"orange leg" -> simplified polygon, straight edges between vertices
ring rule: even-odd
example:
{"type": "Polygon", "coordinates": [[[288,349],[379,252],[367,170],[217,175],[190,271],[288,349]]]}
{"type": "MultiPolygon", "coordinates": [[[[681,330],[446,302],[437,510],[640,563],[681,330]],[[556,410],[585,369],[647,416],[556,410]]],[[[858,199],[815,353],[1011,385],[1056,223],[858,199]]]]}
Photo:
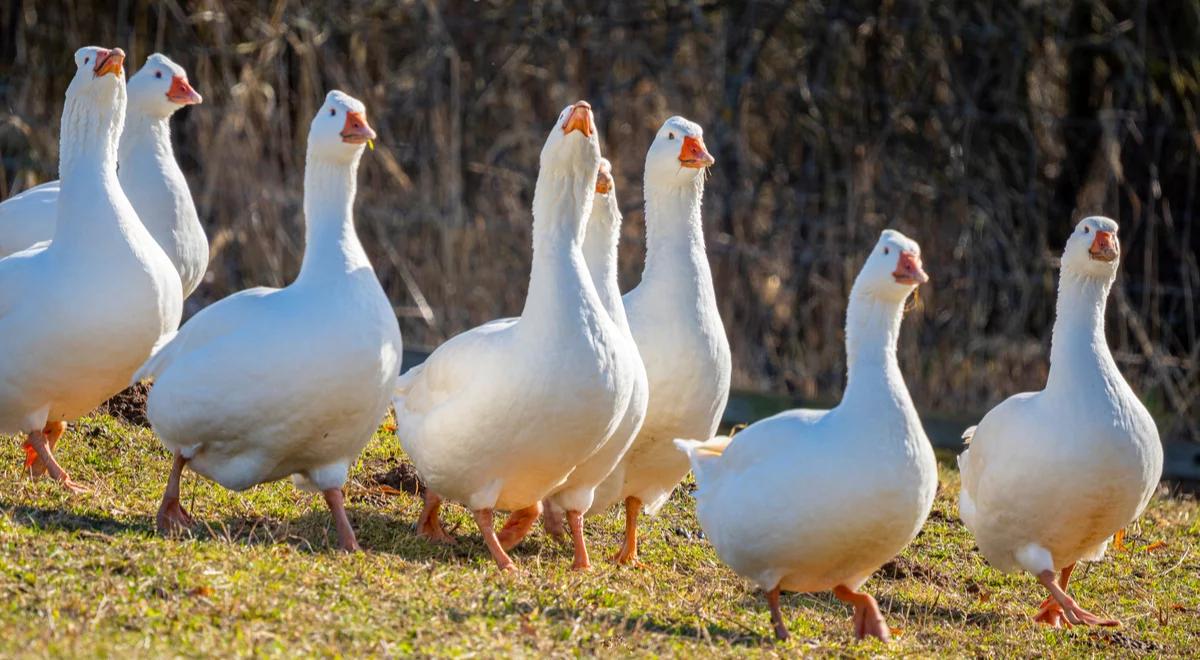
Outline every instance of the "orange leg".
{"type": "Polygon", "coordinates": [[[590,563],[586,546],[586,542],[583,531],[583,514],[578,511],[567,511],[567,517],[574,545],[574,559],[572,568],[576,570],[586,570],[590,568],[590,563]]]}
{"type": "Polygon", "coordinates": [[[515,567],[511,559],[506,553],[499,540],[495,531],[493,521],[493,510],[489,509],[473,510],[474,518],[482,533],[484,540],[498,567],[502,571],[514,571],[515,567]]]}
{"type": "Polygon", "coordinates": [[[791,637],[784,622],[780,602],[781,590],[778,585],[775,588],[767,592],[766,595],[771,614],[771,618],[777,640],[786,641],[791,637]]]}
{"type": "Polygon", "coordinates": [[[357,552],[361,550],[357,542],[354,530],[348,518],[344,505],[344,494],[340,488],[331,488],[322,492],[334,520],[338,535],[340,548],[346,552],[357,552]]]}
{"type": "Polygon", "coordinates": [[[1113,539],[1113,549],[1122,553],[1128,549],[1124,541],[1127,532],[1122,528],[1115,533],[1113,539]]]}
{"type": "Polygon", "coordinates": [[[505,550],[510,550],[521,542],[529,532],[542,514],[542,504],[540,501],[528,507],[512,512],[498,535],[498,539],[505,550]]]}
{"type": "Polygon", "coordinates": [[[639,565],[638,556],[637,521],[642,504],[639,498],[629,496],[625,501],[626,528],[624,541],[622,547],[613,558],[616,563],[624,565],[639,565]]]}
{"type": "Polygon", "coordinates": [[[543,501],[543,525],[544,529],[549,536],[557,542],[561,543],[565,541],[567,536],[564,525],[564,519],[562,513],[555,511],[548,501],[543,501]]]}
{"type": "Polygon", "coordinates": [[[73,492],[79,493],[88,491],[85,487],[74,482],[63,468],[56,461],[49,443],[48,437],[43,431],[35,431],[28,435],[27,443],[46,467],[46,472],[64,487],[73,492]]]}
{"type": "Polygon", "coordinates": [[[156,518],[157,529],[164,534],[169,534],[190,528],[194,523],[192,517],[182,506],[180,500],[180,485],[182,472],[188,460],[176,451],[173,464],[156,518]]]}
{"type": "MultiPolygon", "coordinates": [[[[28,439],[23,446],[26,456],[25,467],[30,470],[33,477],[41,476],[47,472],[46,464],[40,458],[28,439]]],[[[53,452],[59,440],[65,431],[67,423],[63,421],[47,422],[42,432],[46,437],[49,448],[53,452]]]]}
{"type": "Polygon", "coordinates": [[[418,535],[435,543],[455,544],[456,540],[445,530],[440,521],[439,514],[442,499],[430,489],[426,488],[424,496],[424,506],[416,527],[418,535]]]}
{"type": "Polygon", "coordinates": [[[873,636],[885,642],[890,641],[890,631],[882,615],[874,598],[867,594],[853,591],[843,585],[839,585],[833,589],[834,595],[840,600],[852,605],[854,612],[854,622],[856,639],[862,639],[868,636],[873,636]]]}
{"type": "MultiPolygon", "coordinates": [[[[1065,627],[1071,627],[1071,623],[1066,618],[1061,607],[1053,596],[1047,596],[1040,605],[1039,613],[1033,617],[1035,622],[1042,623],[1054,628],[1065,627]]],[[[1062,570],[1059,580],[1059,584],[1063,591],[1067,589],[1070,576],[1076,564],[1072,564],[1062,570]]]]}
{"type": "MultiPolygon", "coordinates": [[[[1055,581],[1054,571],[1048,570],[1038,574],[1038,579],[1049,592],[1052,598],[1061,609],[1067,623],[1075,625],[1117,626],[1121,624],[1117,621],[1112,619],[1104,619],[1081,608],[1055,581]]],[[[1064,569],[1064,574],[1069,577],[1070,572],[1064,569]]]]}

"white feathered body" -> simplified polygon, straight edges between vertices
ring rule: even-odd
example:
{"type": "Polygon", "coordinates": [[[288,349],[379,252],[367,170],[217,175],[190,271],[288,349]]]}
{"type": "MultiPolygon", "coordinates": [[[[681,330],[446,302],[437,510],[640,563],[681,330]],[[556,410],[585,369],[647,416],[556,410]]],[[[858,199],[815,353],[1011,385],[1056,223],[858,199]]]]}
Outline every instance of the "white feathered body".
{"type": "Polygon", "coordinates": [[[15,195],[0,203],[0,258],[26,250],[37,244],[51,240],[54,234],[57,215],[57,205],[60,188],[59,180],[46,182],[15,195]]]}
{"type": "Polygon", "coordinates": [[[646,372],[630,329],[619,288],[617,270],[621,217],[614,190],[595,200],[582,249],[592,281],[605,311],[619,332],[619,347],[633,371],[632,389],[628,405],[616,429],[598,450],[575,468],[567,479],[548,499],[555,508],[566,511],[588,512],[595,500],[595,491],[615,469],[632,445],[642,427],[649,401],[649,387],[646,372]]]}
{"type": "Polygon", "coordinates": [[[372,270],[363,268],[343,276],[296,283],[280,290],[262,288],[245,291],[200,311],[146,367],[138,377],[156,377],[148,402],[148,416],[165,446],[190,458],[189,468],[235,491],[293,475],[300,487],[316,491],[341,486],[351,465],[373,434],[386,411],[402,354],[400,333],[391,308],[372,270]]]}
{"type": "MultiPolygon", "coordinates": [[[[399,440],[432,492],[475,509],[515,510],[535,505],[565,482],[572,470],[599,450],[615,432],[630,402],[636,365],[624,347],[624,337],[603,307],[581,252],[584,224],[591,210],[600,158],[597,137],[573,131],[561,132],[556,124],[544,146],[534,196],[534,248],[528,295],[520,319],[488,324],[460,334],[439,347],[420,368],[409,371],[397,381],[394,401],[399,440]]],[[[561,120],[577,107],[565,108],[561,120]]]]}
{"type": "Polygon", "coordinates": [[[628,405],[634,373],[620,347],[620,333],[595,302],[584,304],[581,298],[576,307],[576,321],[561,324],[554,332],[543,332],[524,323],[491,324],[460,334],[438,348],[425,364],[400,378],[396,400],[397,434],[405,450],[414,461],[427,485],[440,495],[473,508],[519,509],[536,503],[564,481],[573,468],[593,454],[614,431],[628,405]]]}
{"type": "Polygon", "coordinates": [[[1036,573],[1046,570],[1059,570],[1080,560],[1095,560],[1103,556],[1109,537],[1141,515],[1161,476],[1162,451],[1154,421],[1118,372],[1095,363],[1087,370],[1083,360],[1073,387],[1014,395],[988,413],[976,428],[967,451],[958,458],[961,474],[960,514],[989,563],[1004,571],[1023,569],[1036,573]]]}
{"type": "Polygon", "coordinates": [[[919,246],[899,233],[887,229],[863,267],[851,291],[846,327],[848,377],[842,401],[832,411],[792,410],[753,424],[730,439],[719,438],[706,442],[679,440],[677,444],[689,457],[697,479],[697,513],[702,526],[723,561],[763,589],[805,592],[828,590],[839,585],[855,590],[879,567],[902,550],[918,534],[932,506],[937,486],[936,460],[900,371],[896,351],[904,303],[913,286],[894,279],[900,253],[917,258],[919,246]]]}
{"type": "Polygon", "coordinates": [[[698,483],[697,511],[701,524],[723,561],[767,591],[778,585],[786,591],[812,592],[844,585],[854,590],[876,569],[898,553],[917,535],[931,508],[937,485],[936,463],[931,446],[907,396],[880,390],[874,403],[865,397],[829,411],[798,410],[786,412],[755,424],[735,435],[722,455],[706,455],[702,449],[692,454],[698,483]]]}
{"type": "MultiPolygon", "coordinates": [[[[199,286],[208,266],[209,247],[186,180],[175,159],[170,141],[168,118],[155,119],[141,116],[131,111],[120,144],[118,177],[123,190],[138,218],[165,253],[178,272],[185,298],[199,286]]],[[[60,181],[49,181],[14,196],[0,203],[0,258],[24,250],[38,243],[49,241],[56,235],[57,205],[61,188],[60,181]]]]}
{"type": "Polygon", "coordinates": [[[81,175],[79,184],[60,195],[57,207],[61,217],[72,216],[67,235],[60,235],[52,242],[0,260],[0,382],[0,431],[11,432],[38,429],[48,421],[74,420],[128,385],[130,377],[163,335],[177,327],[183,306],[179,279],[169,260],[134,214],[113,173],[104,172],[91,177],[81,175]]]}
{"type": "Polygon", "coordinates": [[[636,439],[607,479],[597,488],[591,513],[596,514],[629,497],[639,498],[648,513],[656,513],[690,469],[686,457],[673,446],[676,438],[708,439],[716,432],[728,399],[732,368],[730,349],[717,304],[703,238],[700,211],[703,188],[699,178],[693,185],[665,191],[647,184],[648,253],[642,283],[623,297],[629,326],[646,371],[649,395],[645,418],[636,439]]]}

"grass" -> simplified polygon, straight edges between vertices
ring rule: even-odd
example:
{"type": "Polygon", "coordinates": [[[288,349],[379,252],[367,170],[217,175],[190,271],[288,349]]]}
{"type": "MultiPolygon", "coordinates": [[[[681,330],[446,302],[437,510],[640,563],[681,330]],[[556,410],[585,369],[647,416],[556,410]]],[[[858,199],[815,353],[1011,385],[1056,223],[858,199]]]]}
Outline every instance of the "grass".
{"type": "Polygon", "coordinates": [[[986,566],[956,516],[957,473],[945,466],[935,510],[915,543],[864,587],[877,597],[897,639],[890,645],[852,640],[848,609],[828,595],[785,595],[783,606],[794,640],[782,646],[772,641],[764,599],[724,566],[700,533],[688,487],[678,490],[660,516],[645,523],[642,569],[615,568],[603,560],[620,541],[621,523],[615,512],[590,523],[589,538],[596,568],[584,575],[570,571],[570,552],[536,532],[514,552],[519,574],[498,574],[465,510],[450,506],[446,520],[462,537],[457,547],[430,546],[411,532],[420,506],[418,498],[377,488],[370,477],[395,466],[402,457],[397,441],[383,433],[371,444],[347,487],[350,512],[366,553],[342,555],[323,502],[283,481],[236,495],[185,473],[184,502],[204,526],[190,538],[162,539],[153,532],[153,517],[169,466],[168,456],[150,432],[98,414],[73,425],[60,446],[60,460],[73,476],[95,488],[91,495],[71,496],[47,480],[31,480],[22,474],[19,442],[0,442],[0,474],[8,484],[0,502],[0,656],[329,655],[471,654],[568,655],[632,654],[990,656],[1130,654],[1190,655],[1200,634],[1200,509],[1194,498],[1159,495],[1127,536],[1128,549],[1077,571],[1071,590],[1086,608],[1123,619],[1125,626],[1113,631],[1044,629],[1029,621],[1044,594],[1029,575],[1006,576],[986,566]]]}

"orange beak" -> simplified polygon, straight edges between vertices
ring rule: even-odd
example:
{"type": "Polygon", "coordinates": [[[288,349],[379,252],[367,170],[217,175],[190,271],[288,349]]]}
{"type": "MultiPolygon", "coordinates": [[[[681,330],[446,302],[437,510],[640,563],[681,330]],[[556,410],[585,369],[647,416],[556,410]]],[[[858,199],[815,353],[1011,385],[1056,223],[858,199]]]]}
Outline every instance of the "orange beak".
{"type": "Polygon", "coordinates": [[[185,105],[200,104],[203,100],[200,94],[193,89],[185,78],[177,75],[172,78],[171,86],[166,95],[167,99],[175,104],[185,105]]]}
{"type": "Polygon", "coordinates": [[[358,112],[347,112],[343,129],[340,135],[345,143],[354,144],[365,144],[373,141],[376,137],[375,131],[370,127],[362,113],[358,112]]]}
{"type": "Polygon", "coordinates": [[[928,282],[929,278],[923,268],[922,262],[919,256],[911,252],[905,251],[900,254],[893,276],[896,282],[900,284],[915,286],[928,282]]]}
{"type": "Polygon", "coordinates": [[[562,126],[563,133],[565,135],[577,130],[583,133],[584,137],[590,137],[595,131],[594,119],[590,104],[582,100],[573,105],[562,126]]]}
{"type": "Polygon", "coordinates": [[[123,50],[119,48],[115,48],[111,50],[98,49],[94,69],[94,76],[98,78],[110,73],[120,77],[123,75],[123,63],[125,58],[125,54],[123,50]]]}
{"type": "Polygon", "coordinates": [[[595,192],[598,194],[607,194],[613,189],[614,181],[611,173],[611,169],[602,165],[598,171],[595,192]]]}
{"type": "Polygon", "coordinates": [[[1117,240],[1112,232],[1104,231],[1096,231],[1094,239],[1089,249],[1089,252],[1092,259],[1104,262],[1111,262],[1117,259],[1119,255],[1119,245],[1117,240]]]}
{"type": "Polygon", "coordinates": [[[715,164],[715,160],[707,150],[701,138],[690,136],[684,137],[679,157],[680,164],[684,167],[698,169],[709,167],[715,164]]]}

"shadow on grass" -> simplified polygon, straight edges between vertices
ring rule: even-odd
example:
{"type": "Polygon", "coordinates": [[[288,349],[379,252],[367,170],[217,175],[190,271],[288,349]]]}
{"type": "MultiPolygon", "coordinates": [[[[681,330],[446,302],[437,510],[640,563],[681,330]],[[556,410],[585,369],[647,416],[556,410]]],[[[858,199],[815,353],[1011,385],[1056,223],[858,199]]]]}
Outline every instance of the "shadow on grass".
{"type": "MultiPolygon", "coordinates": [[[[284,543],[299,551],[311,553],[337,552],[338,548],[336,531],[330,514],[323,506],[316,506],[298,517],[287,519],[251,515],[229,516],[213,519],[196,514],[194,527],[171,537],[177,540],[216,541],[247,546],[265,546],[284,543]]],[[[413,562],[429,561],[471,563],[480,558],[491,560],[478,529],[471,522],[447,528],[458,540],[452,545],[434,544],[416,534],[412,521],[393,512],[382,512],[374,508],[350,505],[346,509],[364,551],[394,555],[413,562]]],[[[85,512],[55,507],[43,507],[0,500],[0,513],[18,524],[41,531],[106,535],[132,535],[158,537],[154,515],[135,515],[118,518],[99,512],[85,512]]],[[[509,553],[516,559],[540,555],[548,549],[542,539],[530,537],[509,553]]]]}
{"type": "MultiPolygon", "coordinates": [[[[903,621],[908,621],[908,627],[922,628],[927,626],[924,622],[933,621],[982,627],[986,628],[998,624],[1007,617],[992,611],[968,611],[947,605],[939,598],[933,604],[890,596],[879,596],[878,600],[881,612],[889,626],[897,626],[903,621]]],[[[845,619],[845,629],[850,632],[852,610],[850,606],[836,598],[831,592],[810,593],[784,593],[783,604],[786,617],[789,606],[800,610],[816,610],[845,619]]],[[[761,609],[764,622],[768,619],[768,611],[765,601],[759,592],[757,600],[746,603],[744,607],[757,607],[761,609]]],[[[829,632],[836,632],[837,626],[829,626],[829,632]]],[[[950,591],[949,587],[941,586],[942,591],[950,591]]]]}
{"type": "Polygon", "coordinates": [[[0,502],[0,511],[14,522],[37,530],[71,532],[87,532],[106,535],[134,533],[145,534],[154,532],[154,520],[147,516],[140,516],[131,521],[124,521],[105,516],[89,513],[79,513],[66,510],[5,503],[0,502]]]}
{"type": "MultiPolygon", "coordinates": [[[[263,546],[284,543],[300,551],[314,553],[333,552],[338,549],[336,532],[329,512],[321,507],[289,520],[274,519],[263,516],[229,516],[214,520],[196,516],[193,528],[173,536],[177,540],[216,541],[248,546],[263,546]]],[[[75,512],[67,509],[16,504],[0,500],[0,512],[17,524],[41,531],[106,535],[136,535],[146,537],[159,537],[153,515],[135,515],[119,519],[96,512],[75,512]]],[[[367,550],[412,556],[414,548],[423,543],[412,531],[411,525],[379,512],[349,507],[348,512],[362,544],[367,550]],[[363,534],[375,530],[387,530],[384,534],[363,534]],[[411,537],[406,543],[402,537],[411,537]]],[[[434,547],[428,554],[433,559],[440,555],[434,547]]]]}

